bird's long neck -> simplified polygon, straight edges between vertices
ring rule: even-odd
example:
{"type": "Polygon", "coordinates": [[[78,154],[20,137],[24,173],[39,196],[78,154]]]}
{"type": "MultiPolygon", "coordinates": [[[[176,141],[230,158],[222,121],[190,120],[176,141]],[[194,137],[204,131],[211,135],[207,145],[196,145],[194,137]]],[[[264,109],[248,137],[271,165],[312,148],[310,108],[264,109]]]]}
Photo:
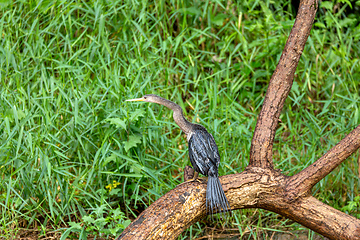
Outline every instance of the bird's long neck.
{"type": "Polygon", "coordinates": [[[173,110],[173,117],[176,123],[181,129],[184,133],[188,135],[191,131],[194,124],[187,121],[183,114],[182,108],[177,104],[171,101],[166,99],[161,99],[163,100],[155,103],[157,103],[162,105],[172,110],[173,110]]]}

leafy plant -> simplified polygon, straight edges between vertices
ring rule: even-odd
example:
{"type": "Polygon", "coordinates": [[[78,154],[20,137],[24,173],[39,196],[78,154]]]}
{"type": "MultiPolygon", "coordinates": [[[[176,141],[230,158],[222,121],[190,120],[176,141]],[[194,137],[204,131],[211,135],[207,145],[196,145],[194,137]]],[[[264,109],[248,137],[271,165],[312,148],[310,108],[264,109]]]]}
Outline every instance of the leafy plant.
{"type": "MultiPolygon", "coordinates": [[[[190,121],[202,123],[214,136],[221,154],[220,175],[242,171],[248,160],[252,134],[268,83],[280,56],[294,19],[293,8],[289,1],[98,1],[25,1],[19,0],[0,3],[0,187],[1,237],[9,238],[27,231],[41,229],[40,234],[61,234],[85,239],[88,234],[101,234],[111,236],[126,226],[126,221],[135,217],[146,207],[182,181],[183,169],[188,163],[186,140],[173,121],[171,112],[161,106],[123,103],[126,99],[138,97],[148,93],[154,93],[179,103],[190,121]],[[107,187],[114,181],[121,183],[110,191],[107,187]],[[101,206],[102,214],[95,213],[101,206]]],[[[289,175],[295,174],[321,155],[359,123],[359,75],[360,29],[358,16],[349,12],[358,6],[357,2],[325,1],[308,41],[296,72],[294,86],[282,113],[275,146],[274,162],[289,175]]],[[[348,204],[351,196],[358,196],[357,165],[353,156],[340,168],[317,185],[317,197],[340,209],[348,204]]],[[[284,220],[279,224],[266,220],[270,213],[248,210],[237,213],[229,226],[242,234],[250,227],[255,234],[258,229],[272,228],[279,232],[303,227],[284,220]]],[[[202,236],[206,224],[202,222],[194,225],[181,237],[202,236]]],[[[349,214],[357,214],[354,208],[349,214]]]]}

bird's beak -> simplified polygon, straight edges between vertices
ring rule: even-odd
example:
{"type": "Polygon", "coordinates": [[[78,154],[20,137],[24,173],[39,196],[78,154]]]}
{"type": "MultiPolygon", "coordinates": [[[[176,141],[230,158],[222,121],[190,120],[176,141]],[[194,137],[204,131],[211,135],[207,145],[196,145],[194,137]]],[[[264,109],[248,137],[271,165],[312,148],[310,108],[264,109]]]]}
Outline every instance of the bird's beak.
{"type": "Polygon", "coordinates": [[[129,99],[124,101],[143,101],[146,99],[142,98],[137,98],[135,99],[129,99]]]}

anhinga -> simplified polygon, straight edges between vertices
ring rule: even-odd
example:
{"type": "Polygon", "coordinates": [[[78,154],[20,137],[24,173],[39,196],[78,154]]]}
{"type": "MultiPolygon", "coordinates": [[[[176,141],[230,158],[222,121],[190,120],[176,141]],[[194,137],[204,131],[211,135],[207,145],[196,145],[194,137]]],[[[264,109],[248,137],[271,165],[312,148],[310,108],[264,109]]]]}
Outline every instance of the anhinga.
{"type": "Polygon", "coordinates": [[[217,212],[221,212],[225,213],[231,209],[223,190],[218,177],[218,169],[220,161],[220,157],[217,146],[213,137],[204,127],[198,124],[194,124],[187,121],[183,115],[182,108],[174,102],[168,100],[153,94],[149,94],[137,99],[130,99],[125,101],[142,101],[160,104],[172,110],[173,110],[173,118],[177,124],[186,135],[189,147],[189,155],[191,163],[195,171],[195,176],[193,180],[197,179],[198,173],[208,176],[208,180],[206,194],[206,206],[208,214],[212,214],[217,212]]]}

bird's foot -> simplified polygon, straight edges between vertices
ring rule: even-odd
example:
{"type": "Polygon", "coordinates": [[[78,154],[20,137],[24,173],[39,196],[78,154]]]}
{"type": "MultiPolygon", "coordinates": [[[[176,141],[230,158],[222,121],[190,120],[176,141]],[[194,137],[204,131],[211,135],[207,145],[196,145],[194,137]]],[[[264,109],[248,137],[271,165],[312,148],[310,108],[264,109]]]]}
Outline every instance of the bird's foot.
{"type": "Polygon", "coordinates": [[[195,179],[192,181],[197,181],[201,183],[205,181],[206,183],[208,181],[208,177],[199,177],[195,179]]]}
{"type": "Polygon", "coordinates": [[[206,180],[207,182],[207,177],[198,177],[199,173],[197,172],[195,172],[193,178],[189,179],[190,180],[185,181],[182,183],[181,183],[178,185],[176,186],[179,186],[185,183],[187,183],[197,181],[200,183],[203,183],[201,182],[206,180]]]}

